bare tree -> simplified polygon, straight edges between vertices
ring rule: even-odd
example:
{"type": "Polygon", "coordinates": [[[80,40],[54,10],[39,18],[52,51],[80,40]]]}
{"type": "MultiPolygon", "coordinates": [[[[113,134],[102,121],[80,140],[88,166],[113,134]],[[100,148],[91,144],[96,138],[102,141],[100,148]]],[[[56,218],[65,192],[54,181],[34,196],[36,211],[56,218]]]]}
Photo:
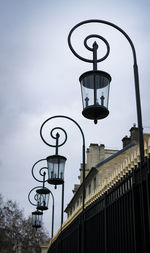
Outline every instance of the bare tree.
{"type": "Polygon", "coordinates": [[[25,218],[23,214],[23,211],[19,209],[17,203],[10,200],[6,202],[4,202],[1,193],[0,195],[0,252],[3,253],[32,253],[37,252],[35,253],[40,253],[40,244],[43,243],[48,242],[49,239],[48,234],[43,227],[36,231],[32,226],[32,219],[31,217],[25,218]]]}

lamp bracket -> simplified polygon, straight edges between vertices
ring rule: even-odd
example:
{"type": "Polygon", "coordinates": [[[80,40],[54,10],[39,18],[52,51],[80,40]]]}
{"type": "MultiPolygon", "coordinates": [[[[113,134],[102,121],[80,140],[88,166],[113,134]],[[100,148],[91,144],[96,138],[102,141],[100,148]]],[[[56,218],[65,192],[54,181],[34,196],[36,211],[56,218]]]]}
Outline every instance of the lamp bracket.
{"type": "Polygon", "coordinates": [[[62,128],[61,127],[57,127],[53,128],[50,132],[50,136],[54,139],[56,140],[56,144],[51,144],[45,140],[45,138],[43,136],[43,128],[47,122],[48,121],[51,119],[51,118],[47,120],[42,124],[40,131],[40,134],[41,138],[45,144],[51,147],[55,147],[56,149],[56,153],[57,155],[58,147],[62,146],[66,143],[67,139],[67,135],[66,131],[62,128]],[[62,131],[64,134],[64,141],[61,143],[58,142],[60,135],[61,137],[62,131]],[[56,130],[56,134],[55,132],[56,130]]]}
{"type": "Polygon", "coordinates": [[[39,171],[40,177],[41,175],[43,179],[41,180],[39,180],[35,175],[34,170],[37,164],[38,164],[43,161],[46,161],[46,159],[41,159],[39,160],[35,163],[34,164],[32,167],[32,170],[31,170],[33,178],[37,181],[43,183],[44,186],[44,184],[47,180],[45,178],[46,173],[47,172],[48,168],[46,167],[45,166],[40,168],[39,171]],[[45,173],[45,169],[46,171],[45,173]]]}
{"type": "Polygon", "coordinates": [[[31,205],[33,205],[33,206],[37,206],[37,193],[36,192],[37,189],[40,189],[43,187],[39,186],[33,188],[33,189],[30,190],[29,194],[28,194],[28,199],[31,205]],[[33,199],[33,201],[31,200],[31,194],[33,194],[34,193],[34,195],[32,199],[33,199]],[[33,201],[35,201],[33,202],[33,201]],[[35,193],[34,193],[35,192],[35,193]],[[34,203],[35,202],[35,203],[34,203]]]}
{"type": "Polygon", "coordinates": [[[68,39],[68,44],[70,49],[75,56],[81,60],[87,62],[91,63],[96,64],[99,62],[101,62],[107,58],[110,52],[110,47],[108,41],[103,37],[97,34],[92,34],[88,36],[84,39],[84,45],[86,48],[88,50],[93,52],[93,58],[92,60],[90,59],[85,58],[79,55],[74,49],[71,42],[71,37],[74,30],[80,26],[86,23],[82,22],[80,23],[74,27],[72,29],[69,34],[68,39]],[[88,44],[88,40],[92,38],[98,38],[98,39],[103,41],[105,43],[106,47],[107,50],[105,55],[102,57],[98,59],[97,58],[97,57],[95,59],[95,54],[96,52],[96,57],[97,55],[98,43],[97,45],[96,41],[94,42],[92,47],[91,48],[88,44]]]}

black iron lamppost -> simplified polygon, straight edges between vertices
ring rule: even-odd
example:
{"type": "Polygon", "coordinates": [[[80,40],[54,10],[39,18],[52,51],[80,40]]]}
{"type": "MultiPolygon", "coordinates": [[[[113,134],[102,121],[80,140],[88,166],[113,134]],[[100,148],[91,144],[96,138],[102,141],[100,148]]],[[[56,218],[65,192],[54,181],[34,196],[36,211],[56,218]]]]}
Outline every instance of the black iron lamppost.
{"type": "Polygon", "coordinates": [[[48,206],[49,200],[50,191],[49,189],[45,187],[46,188],[41,188],[37,190],[36,189],[37,195],[37,209],[41,210],[45,211],[43,210],[48,210],[48,206]]]}
{"type": "MultiPolygon", "coordinates": [[[[86,37],[84,41],[84,46],[89,50],[93,52],[93,59],[91,60],[82,57],[78,54],[76,52],[72,46],[71,41],[71,36],[75,29],[85,24],[92,23],[99,23],[104,24],[110,26],[114,28],[124,35],[131,47],[133,56],[133,68],[135,88],[136,102],[137,115],[138,127],[138,137],[140,152],[140,179],[142,178],[142,169],[144,162],[144,149],[143,128],[142,123],[141,104],[140,100],[139,79],[138,68],[135,48],[133,43],[129,36],[121,28],[114,24],[110,22],[102,20],[93,19],[87,20],[79,23],[72,28],[69,34],[68,39],[68,43],[71,50],[74,55],[81,60],[86,62],[93,63],[93,71],[89,71],[81,75],[79,79],[81,84],[82,99],[83,105],[83,110],[82,114],[89,119],[93,119],[96,124],[97,120],[105,118],[109,113],[108,109],[108,105],[109,87],[111,79],[110,75],[105,72],[101,71],[97,71],[97,63],[102,61],[106,59],[109,54],[110,48],[108,42],[102,37],[96,34],[93,34],[86,37]],[[87,41],[91,38],[98,38],[102,40],[105,44],[107,48],[107,52],[106,52],[105,56],[100,59],[97,59],[97,52],[98,46],[95,40],[92,47],[88,47],[87,41]]],[[[144,194],[142,180],[140,180],[140,209],[142,214],[142,229],[144,244],[145,246],[145,220],[143,219],[144,215],[144,207],[143,192],[144,194]]],[[[136,232],[134,226],[134,239],[136,242],[136,232]]],[[[143,251],[146,252],[146,247],[143,251]]],[[[133,200],[133,207],[134,205],[134,198],[133,200]]],[[[84,244],[83,246],[83,253],[84,251],[84,244]]]]}
{"type": "Polygon", "coordinates": [[[34,172],[35,166],[39,163],[47,159],[40,159],[42,160],[38,160],[32,167],[32,175],[36,181],[44,183],[42,187],[40,186],[34,188],[30,191],[28,196],[29,202],[33,205],[35,205],[30,199],[31,192],[36,189],[36,194],[34,198],[37,202],[36,204],[37,206],[37,210],[41,210],[43,211],[48,210],[49,198],[50,194],[52,198],[52,224],[51,233],[51,237],[53,237],[54,227],[54,196],[52,192],[46,187],[45,188],[45,183],[47,180],[45,178],[46,174],[45,170],[44,172],[41,171],[47,169],[47,167],[43,167],[39,170],[39,174],[43,177],[43,180],[40,180],[35,177],[34,172]]]}
{"type": "Polygon", "coordinates": [[[40,135],[42,139],[45,144],[51,147],[55,147],[56,151],[55,150],[55,155],[48,156],[46,159],[41,159],[43,160],[47,160],[48,177],[47,182],[50,184],[55,185],[55,190],[57,187],[57,185],[62,185],[62,192],[61,217],[61,227],[63,223],[63,219],[64,201],[64,172],[66,160],[67,160],[66,157],[62,156],[58,154],[58,148],[63,145],[64,145],[67,139],[67,135],[65,130],[63,128],[57,127],[52,129],[50,133],[50,136],[54,139],[56,140],[56,144],[52,145],[46,141],[45,140],[43,136],[42,131],[43,127],[47,121],[51,119],[52,118],[50,118],[43,123],[40,130],[40,135]],[[60,145],[59,140],[60,134],[57,132],[55,136],[53,132],[56,130],[62,130],[65,135],[65,140],[60,145]]]}
{"type": "MultiPolygon", "coordinates": [[[[56,144],[54,145],[52,145],[45,141],[45,140],[42,135],[42,130],[43,126],[46,122],[42,125],[40,132],[41,137],[45,144],[46,144],[51,147],[55,147],[56,149],[55,155],[48,156],[47,158],[41,159],[34,164],[32,168],[32,175],[36,181],[37,180],[39,182],[44,182],[45,184],[46,180],[49,184],[55,185],[55,189],[57,186],[58,185],[62,185],[64,182],[64,171],[65,167],[66,157],[62,156],[58,154],[58,147],[63,146],[67,139],[67,135],[64,129],[60,128],[61,127],[52,129],[50,134],[52,138],[53,138],[56,140],[56,144]],[[41,176],[43,176],[42,171],[44,169],[48,170],[48,177],[45,181],[45,174],[43,181],[37,179],[34,174],[34,169],[37,164],[42,161],[47,161],[47,167],[45,167],[41,168],[39,172],[41,176]],[[58,132],[57,131],[56,136],[54,136],[53,131],[57,129],[57,130],[61,130],[64,132],[65,136],[65,141],[61,144],[59,144],[59,138],[60,136],[58,132]]],[[[43,187],[44,189],[44,186],[43,187]]]]}
{"type": "Polygon", "coordinates": [[[36,211],[32,212],[32,227],[36,228],[36,229],[41,227],[42,226],[42,222],[43,212],[41,210],[39,200],[39,195],[36,190],[36,193],[34,195],[34,199],[35,203],[34,204],[32,200],[31,202],[31,193],[37,189],[37,188],[41,188],[39,187],[35,187],[29,192],[28,197],[28,199],[31,205],[36,206],[36,211]]]}
{"type": "MultiPolygon", "coordinates": [[[[32,175],[36,181],[44,183],[42,187],[36,187],[31,190],[31,193],[35,188],[39,188],[36,191],[37,208],[39,210],[43,210],[43,211],[48,209],[49,199],[49,195],[50,197],[51,191],[47,188],[45,186],[45,181],[46,183],[45,177],[46,173],[45,170],[42,174],[42,171],[43,169],[47,169],[46,167],[42,167],[39,172],[40,174],[41,175],[42,175],[43,179],[42,181],[37,179],[34,174],[34,169],[36,164],[40,162],[41,160],[38,161],[33,165],[32,170],[32,175]]],[[[30,192],[29,195],[30,197],[30,192]]]]}
{"type": "MultiPolygon", "coordinates": [[[[57,129],[53,129],[51,132],[51,134],[52,138],[56,139],[56,143],[55,148],[56,146],[56,151],[55,155],[49,156],[46,158],[47,162],[48,170],[48,180],[47,180],[49,184],[54,184],[56,189],[56,185],[59,185],[64,183],[64,172],[66,160],[67,160],[66,157],[58,155],[59,139],[60,136],[58,132],[56,134],[56,138],[52,133],[52,131],[57,129]]],[[[64,131],[66,137],[66,132],[61,128],[56,128],[58,129],[64,131]]],[[[46,143],[45,140],[44,142],[46,143]]]]}
{"type": "Polygon", "coordinates": [[[101,71],[94,70],[94,68],[93,67],[93,71],[88,71],[81,75],[79,79],[81,84],[82,98],[83,105],[83,109],[82,113],[84,117],[94,120],[95,125],[97,122],[97,120],[102,119],[108,116],[109,113],[108,106],[109,90],[111,78],[109,74],[105,72],[101,71]]]}
{"type": "Polygon", "coordinates": [[[68,119],[69,120],[73,122],[78,128],[79,129],[82,136],[83,144],[82,148],[83,168],[83,210],[84,212],[85,192],[85,139],[84,134],[81,128],[77,122],[73,119],[67,116],[61,115],[59,115],[51,117],[44,121],[40,129],[40,135],[44,143],[49,146],[52,147],[56,148],[56,154],[51,156],[46,157],[48,169],[48,177],[47,182],[51,184],[55,185],[55,189],[57,185],[62,184],[62,199],[61,218],[61,225],[63,224],[63,220],[64,202],[64,170],[65,166],[66,158],[63,156],[58,155],[58,148],[66,143],[67,139],[67,135],[66,131],[62,128],[58,127],[53,128],[50,132],[50,136],[57,141],[56,142],[55,146],[46,141],[44,137],[43,136],[43,128],[47,122],[53,119],[60,118],[68,119]],[[58,130],[57,131],[61,130],[64,134],[65,137],[63,142],[61,143],[59,143],[59,139],[60,135],[58,132],[54,135],[54,131],[58,130]]]}
{"type": "Polygon", "coordinates": [[[71,36],[75,29],[85,24],[90,23],[100,23],[111,26],[116,29],[124,35],[128,41],[131,47],[133,55],[133,59],[134,63],[133,66],[135,85],[136,101],[137,111],[138,127],[139,141],[140,151],[141,165],[144,161],[144,152],[143,129],[142,124],[141,107],[140,98],[139,83],[139,79],[137,61],[135,48],[130,38],[121,28],[114,24],[110,22],[102,20],[93,19],[87,20],[79,23],[72,28],[69,34],[68,39],[68,43],[71,50],[74,55],[81,60],[86,62],[93,63],[93,71],[86,72],[80,76],[81,90],[82,94],[83,110],[82,114],[89,119],[93,119],[96,124],[98,120],[104,118],[109,114],[108,107],[109,87],[111,79],[110,75],[105,72],[97,70],[97,63],[103,61],[108,57],[110,49],[109,44],[106,39],[96,34],[93,34],[86,37],[84,41],[84,44],[87,49],[93,52],[93,58],[92,60],[84,58],[78,54],[74,49],[71,43],[71,36]],[[98,46],[96,42],[93,43],[93,47],[88,47],[87,41],[91,38],[97,38],[102,40],[105,44],[107,48],[107,52],[106,52],[105,56],[100,59],[97,59],[97,52],[98,46]]]}
{"type": "Polygon", "coordinates": [[[43,212],[42,212],[38,210],[37,210],[33,212],[32,213],[32,227],[36,228],[36,229],[41,227],[42,225],[42,220],[43,212]]]}

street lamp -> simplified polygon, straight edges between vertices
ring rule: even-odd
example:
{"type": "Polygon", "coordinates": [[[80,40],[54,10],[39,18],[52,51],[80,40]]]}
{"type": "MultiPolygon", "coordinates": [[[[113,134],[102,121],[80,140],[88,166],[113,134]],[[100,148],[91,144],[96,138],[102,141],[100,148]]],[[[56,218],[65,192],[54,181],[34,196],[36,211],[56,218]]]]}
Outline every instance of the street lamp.
{"type": "MultiPolygon", "coordinates": [[[[110,26],[114,28],[124,35],[128,41],[131,47],[133,56],[133,60],[134,64],[133,65],[134,81],[135,85],[136,105],[137,110],[138,132],[138,137],[140,152],[140,161],[141,159],[140,168],[140,175],[142,179],[142,167],[144,163],[144,149],[143,130],[142,123],[141,104],[140,100],[139,79],[138,68],[135,48],[133,43],[129,36],[121,28],[114,24],[110,22],[102,20],[93,19],[87,20],[79,23],[72,28],[68,36],[68,44],[72,52],[75,56],[81,60],[86,62],[93,63],[93,70],[85,73],[81,75],[79,79],[81,84],[81,88],[83,107],[83,113],[82,111],[83,116],[89,119],[93,119],[96,124],[97,120],[105,118],[109,114],[108,107],[108,103],[109,87],[111,79],[110,75],[107,72],[97,71],[97,63],[103,61],[108,57],[110,48],[108,42],[102,37],[96,34],[93,34],[86,37],[84,41],[84,46],[89,50],[93,52],[93,59],[91,60],[84,58],[78,54],[74,49],[71,43],[71,36],[75,29],[85,24],[92,23],[99,23],[104,24],[110,26]],[[105,56],[100,59],[97,59],[97,52],[98,46],[95,40],[92,47],[88,47],[87,41],[92,38],[97,38],[102,40],[105,44],[107,48],[107,52],[106,52],[105,56]]],[[[144,206],[143,193],[144,193],[142,181],[140,181],[140,186],[141,190],[140,193],[141,203],[140,208],[144,218],[144,206]]],[[[143,227],[145,226],[144,221],[143,221],[143,227]]],[[[84,243],[83,245],[83,253],[84,251],[84,243]]]]}
{"type": "MultiPolygon", "coordinates": [[[[39,172],[40,174],[43,178],[43,180],[39,180],[35,177],[34,172],[35,165],[41,161],[40,159],[39,161],[38,161],[33,165],[32,170],[32,175],[36,181],[44,183],[43,184],[42,188],[41,186],[36,187],[31,190],[31,193],[34,189],[39,188],[36,191],[35,200],[36,198],[37,204],[37,209],[39,210],[43,210],[43,211],[48,209],[49,199],[49,195],[50,197],[51,191],[47,188],[45,186],[45,182],[46,182],[45,177],[46,173],[45,170],[42,174],[42,170],[47,169],[47,167],[42,167],[39,172]]],[[[29,199],[30,203],[32,202],[29,199]]],[[[30,192],[29,195],[30,197],[30,192]]]]}
{"type": "Polygon", "coordinates": [[[68,38],[68,40],[69,46],[72,52],[80,59],[86,62],[93,63],[93,70],[91,71],[86,72],[81,75],[79,79],[81,85],[81,89],[82,99],[83,109],[82,113],[85,118],[94,120],[95,125],[97,122],[97,120],[102,119],[108,116],[109,112],[108,108],[109,92],[110,84],[111,80],[111,76],[107,73],[106,72],[97,70],[97,63],[102,61],[106,59],[108,57],[110,50],[109,44],[106,39],[101,36],[94,34],[87,36],[84,41],[84,46],[89,50],[93,52],[93,58],[92,60],[84,58],[78,55],[73,48],[71,42],[71,37],[72,33],[81,23],[77,25],[70,31],[68,38]],[[87,45],[88,40],[95,37],[102,40],[105,44],[107,49],[105,56],[99,59],[97,59],[97,55],[98,45],[95,40],[91,48],[88,44],[87,45]]]}
{"type": "Polygon", "coordinates": [[[42,212],[38,210],[37,210],[33,212],[32,213],[32,227],[36,228],[36,229],[41,227],[42,225],[42,220],[43,212],[42,212]]]}
{"type": "Polygon", "coordinates": [[[46,123],[45,121],[41,127],[40,133],[41,137],[45,144],[46,144],[51,147],[55,147],[56,151],[55,150],[55,155],[47,156],[49,157],[40,160],[35,163],[32,168],[32,175],[36,181],[37,180],[39,182],[43,182],[45,183],[46,181],[50,184],[55,185],[55,189],[57,186],[58,185],[63,185],[64,181],[64,174],[66,159],[67,161],[66,157],[62,156],[58,154],[58,148],[63,145],[66,141],[67,139],[67,135],[64,129],[60,128],[61,127],[54,128],[51,130],[50,135],[52,138],[56,140],[56,144],[54,145],[52,145],[45,141],[42,134],[42,129],[45,123],[46,123]],[[44,169],[48,170],[48,176],[47,180],[45,180],[45,176],[43,180],[43,181],[37,179],[34,174],[34,169],[37,164],[42,161],[46,161],[45,160],[47,161],[47,167],[45,167],[41,168],[39,172],[41,176],[43,176],[42,171],[44,169]],[[59,144],[59,138],[60,136],[58,132],[57,132],[55,136],[53,132],[54,131],[57,130],[61,130],[63,131],[65,135],[65,139],[63,143],[59,144]]]}
{"type": "Polygon", "coordinates": [[[39,186],[37,187],[35,187],[31,190],[30,191],[28,195],[28,199],[31,205],[32,205],[36,207],[36,211],[32,212],[32,227],[36,228],[36,229],[41,227],[42,223],[42,219],[43,213],[44,212],[40,211],[44,209],[41,209],[41,204],[39,200],[39,195],[36,190],[38,188],[42,188],[39,186]],[[34,192],[34,203],[33,200],[31,200],[31,193],[34,192]]]}
{"type": "MultiPolygon", "coordinates": [[[[54,184],[56,189],[56,185],[59,185],[64,183],[64,172],[66,160],[67,160],[66,157],[58,155],[59,139],[60,136],[58,132],[56,134],[56,138],[53,134],[53,130],[52,129],[51,134],[52,138],[56,139],[56,151],[55,155],[49,156],[46,158],[47,162],[48,170],[48,180],[47,180],[49,184],[54,184]]],[[[65,133],[64,129],[61,128],[61,131],[62,129],[65,133]]],[[[56,129],[57,128],[53,129],[56,130],[56,129]]],[[[66,132],[65,135],[66,137],[66,132]]],[[[58,129],[60,129],[59,127],[58,129]]]]}
{"type": "Polygon", "coordinates": [[[108,116],[109,112],[108,108],[109,90],[110,86],[111,76],[107,73],[106,72],[93,70],[94,71],[88,71],[81,75],[79,79],[81,84],[82,101],[83,105],[83,109],[82,113],[84,117],[94,120],[95,125],[97,122],[97,120],[102,119],[108,116]]]}
{"type": "Polygon", "coordinates": [[[83,168],[83,210],[84,212],[85,192],[85,139],[84,134],[81,128],[77,122],[73,119],[67,116],[62,115],[58,115],[49,118],[42,123],[40,130],[40,134],[41,138],[46,145],[56,148],[56,154],[48,157],[46,158],[47,162],[48,170],[48,177],[47,182],[55,185],[55,187],[60,184],[62,185],[62,199],[61,218],[61,225],[63,224],[63,220],[64,202],[64,170],[65,166],[66,158],[63,156],[58,155],[58,148],[66,143],[67,139],[67,135],[66,131],[62,128],[61,127],[57,127],[53,128],[50,132],[50,136],[54,139],[56,140],[56,144],[53,145],[46,141],[44,137],[43,136],[43,128],[47,122],[53,119],[60,118],[68,119],[69,120],[73,122],[78,128],[79,129],[82,136],[83,144],[82,148],[83,168]],[[54,133],[57,129],[57,131],[61,130],[64,134],[65,138],[64,139],[61,143],[59,143],[59,139],[60,135],[58,132],[55,134],[54,133]]]}
{"type": "Polygon", "coordinates": [[[89,50],[93,52],[93,60],[84,58],[77,53],[74,49],[71,42],[71,38],[72,34],[76,28],[85,24],[92,23],[100,23],[111,26],[116,29],[123,34],[128,41],[131,47],[133,55],[133,60],[134,62],[133,67],[135,84],[136,102],[137,110],[138,130],[139,140],[140,152],[141,164],[145,163],[144,162],[144,151],[143,130],[142,123],[141,106],[140,99],[139,82],[139,78],[135,47],[133,43],[129,36],[118,26],[110,22],[102,20],[92,19],[90,20],[86,20],[75,25],[71,30],[68,36],[68,43],[69,47],[74,55],[81,60],[86,62],[93,63],[93,71],[89,71],[85,73],[80,76],[81,90],[82,94],[83,110],[82,114],[89,119],[93,119],[96,124],[97,120],[104,118],[109,114],[108,107],[109,86],[110,84],[111,78],[109,74],[105,72],[101,71],[97,71],[97,63],[103,61],[108,57],[110,49],[109,44],[106,39],[99,35],[95,34],[90,35],[85,38],[84,42],[84,46],[89,50]],[[98,46],[96,42],[94,42],[92,47],[89,47],[87,43],[90,38],[97,38],[101,40],[106,44],[107,51],[103,58],[97,59],[97,52],[98,46]]]}
{"type": "Polygon", "coordinates": [[[43,186],[38,186],[34,188],[30,191],[28,196],[29,202],[33,205],[37,205],[37,210],[41,210],[44,211],[48,209],[49,200],[50,194],[52,198],[52,224],[51,233],[51,237],[53,237],[54,227],[54,196],[52,192],[46,187],[45,188],[45,183],[47,180],[45,178],[46,174],[45,170],[43,173],[43,170],[48,169],[47,167],[43,167],[39,169],[39,173],[43,178],[43,180],[40,180],[35,177],[34,170],[36,165],[43,161],[47,160],[45,159],[39,159],[32,167],[32,175],[35,180],[43,183],[43,186]],[[34,198],[37,202],[36,204],[31,201],[30,198],[31,192],[36,189],[36,196],[35,194],[34,198]]]}
{"type": "Polygon", "coordinates": [[[36,189],[37,195],[37,209],[40,210],[47,210],[48,208],[49,199],[50,191],[49,189],[45,187],[46,188],[41,188],[37,190],[36,189]]]}

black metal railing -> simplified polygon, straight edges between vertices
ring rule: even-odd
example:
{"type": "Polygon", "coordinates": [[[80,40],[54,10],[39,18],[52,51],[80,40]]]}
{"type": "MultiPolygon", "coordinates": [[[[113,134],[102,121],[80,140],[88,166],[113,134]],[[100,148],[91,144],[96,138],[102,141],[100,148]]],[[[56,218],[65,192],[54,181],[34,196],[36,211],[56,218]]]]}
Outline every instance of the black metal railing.
{"type": "Polygon", "coordinates": [[[142,167],[140,165],[135,167],[110,189],[94,202],[85,209],[84,226],[83,225],[82,213],[65,229],[61,233],[57,239],[53,243],[49,249],[48,253],[82,253],[82,248],[84,248],[86,253],[96,252],[105,253],[146,253],[150,252],[150,158],[145,158],[145,161],[142,167]],[[82,237],[82,229],[85,229],[84,241],[82,237]]]}

